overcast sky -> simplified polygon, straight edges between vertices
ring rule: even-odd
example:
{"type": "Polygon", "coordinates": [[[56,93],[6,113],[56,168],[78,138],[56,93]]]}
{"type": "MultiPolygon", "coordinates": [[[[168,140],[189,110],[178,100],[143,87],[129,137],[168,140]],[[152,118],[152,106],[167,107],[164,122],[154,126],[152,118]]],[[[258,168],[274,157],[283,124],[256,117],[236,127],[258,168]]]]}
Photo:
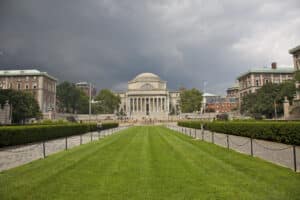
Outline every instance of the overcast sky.
{"type": "Polygon", "coordinates": [[[196,0],[48,0],[0,0],[0,69],[23,69],[36,68],[56,77],[61,81],[66,80],[74,82],[81,81],[92,81],[98,89],[107,88],[116,90],[125,89],[128,81],[141,72],[150,72],[158,74],[162,79],[168,81],[168,88],[176,89],[182,86],[189,88],[194,87],[203,90],[203,82],[207,81],[206,92],[224,94],[227,87],[233,84],[237,76],[251,68],[269,66],[272,61],[276,61],[279,66],[292,66],[292,59],[287,50],[300,44],[300,0],[253,0],[249,1],[237,0],[212,0],[206,1],[196,0]]]}

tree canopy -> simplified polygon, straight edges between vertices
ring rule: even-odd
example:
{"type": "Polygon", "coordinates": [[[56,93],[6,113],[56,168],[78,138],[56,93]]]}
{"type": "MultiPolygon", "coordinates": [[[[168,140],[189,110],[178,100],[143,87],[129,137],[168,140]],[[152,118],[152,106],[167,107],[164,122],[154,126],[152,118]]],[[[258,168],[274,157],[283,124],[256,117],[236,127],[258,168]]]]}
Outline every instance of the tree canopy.
{"type": "Polygon", "coordinates": [[[93,106],[93,113],[102,114],[111,114],[115,112],[116,111],[118,111],[119,107],[121,101],[119,96],[114,94],[113,92],[108,89],[101,89],[95,99],[96,103],[93,106]]]}
{"type": "Polygon", "coordinates": [[[202,104],[202,98],[203,100],[202,94],[200,91],[194,88],[192,89],[181,89],[180,94],[180,104],[181,112],[186,113],[194,112],[196,111],[200,111],[202,104]]]}
{"type": "Polygon", "coordinates": [[[3,105],[7,100],[10,102],[8,103],[12,105],[12,122],[15,123],[21,123],[25,122],[26,119],[33,118],[39,118],[41,115],[38,103],[34,97],[30,92],[13,90],[8,89],[10,90],[0,90],[0,104],[3,105]]]}
{"type": "Polygon", "coordinates": [[[71,113],[87,114],[88,113],[89,103],[89,97],[80,89],[75,86],[75,84],[66,81],[64,82],[63,82],[57,86],[57,98],[58,102],[57,103],[58,109],[60,112],[71,113]]]}
{"type": "Polygon", "coordinates": [[[268,118],[273,118],[275,115],[275,103],[278,116],[283,114],[283,106],[282,104],[284,100],[285,96],[287,96],[289,101],[292,101],[296,90],[295,85],[293,81],[288,81],[281,84],[274,84],[270,83],[265,85],[256,91],[256,93],[251,93],[243,97],[241,108],[241,113],[255,117],[259,117],[263,115],[268,118]]]}

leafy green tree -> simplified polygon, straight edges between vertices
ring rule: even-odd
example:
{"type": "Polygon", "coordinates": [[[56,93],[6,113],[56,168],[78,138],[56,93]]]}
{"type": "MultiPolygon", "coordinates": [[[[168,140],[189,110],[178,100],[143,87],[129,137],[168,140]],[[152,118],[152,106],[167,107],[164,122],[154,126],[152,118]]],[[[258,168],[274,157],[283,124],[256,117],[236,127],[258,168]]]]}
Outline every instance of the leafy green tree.
{"type": "Polygon", "coordinates": [[[88,110],[89,98],[81,89],[77,88],[76,88],[75,84],[65,81],[57,86],[57,101],[58,99],[57,105],[60,112],[71,113],[77,113],[84,114],[88,113],[88,110]]]}
{"type": "Polygon", "coordinates": [[[194,88],[189,90],[187,89],[181,89],[180,94],[180,100],[179,104],[181,109],[181,112],[186,113],[194,112],[196,111],[200,111],[202,104],[202,98],[203,100],[202,94],[200,91],[194,88]]]}
{"type": "Polygon", "coordinates": [[[300,82],[300,70],[299,70],[295,72],[294,77],[295,81],[296,81],[300,82]]]}
{"type": "Polygon", "coordinates": [[[111,114],[118,110],[120,105],[121,101],[119,96],[114,94],[114,93],[107,89],[102,89],[98,94],[95,99],[96,102],[93,106],[93,112],[97,113],[98,114],[111,114]]]}
{"type": "Polygon", "coordinates": [[[30,92],[23,91],[9,90],[0,90],[0,104],[3,105],[7,99],[12,106],[12,122],[15,123],[24,123],[26,119],[33,118],[38,118],[42,115],[41,114],[38,103],[34,97],[30,92]]]}
{"type": "Polygon", "coordinates": [[[293,81],[287,81],[287,82],[280,84],[274,84],[270,83],[265,85],[256,91],[256,93],[252,93],[245,96],[243,98],[241,106],[241,112],[244,114],[252,116],[257,118],[258,117],[263,115],[268,118],[273,118],[275,115],[275,103],[276,105],[276,110],[278,115],[282,115],[283,113],[283,108],[282,104],[284,100],[285,96],[287,96],[290,101],[292,100],[296,90],[295,85],[293,81]]]}

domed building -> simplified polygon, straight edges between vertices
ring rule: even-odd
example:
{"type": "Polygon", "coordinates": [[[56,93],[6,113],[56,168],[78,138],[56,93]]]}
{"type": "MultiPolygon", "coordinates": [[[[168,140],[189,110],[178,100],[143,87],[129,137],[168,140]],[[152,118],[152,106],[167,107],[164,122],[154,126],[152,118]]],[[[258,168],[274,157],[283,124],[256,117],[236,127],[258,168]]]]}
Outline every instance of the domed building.
{"type": "Polygon", "coordinates": [[[135,78],[128,82],[128,89],[126,92],[122,92],[118,93],[120,95],[121,99],[120,111],[127,114],[126,115],[128,118],[141,120],[142,119],[155,119],[159,120],[168,118],[168,116],[171,112],[175,113],[179,113],[179,100],[180,96],[179,92],[172,92],[167,89],[167,82],[160,79],[158,75],[151,73],[141,73],[135,77],[135,78]]]}

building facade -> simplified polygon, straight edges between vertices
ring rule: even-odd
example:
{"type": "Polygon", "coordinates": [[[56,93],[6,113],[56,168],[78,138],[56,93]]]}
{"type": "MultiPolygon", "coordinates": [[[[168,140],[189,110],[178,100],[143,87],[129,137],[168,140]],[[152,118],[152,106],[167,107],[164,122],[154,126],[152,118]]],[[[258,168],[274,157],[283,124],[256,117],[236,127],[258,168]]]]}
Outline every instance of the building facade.
{"type": "Polygon", "coordinates": [[[160,77],[152,73],[143,73],[136,76],[135,78],[128,82],[128,89],[126,92],[122,92],[116,93],[121,97],[120,111],[124,112],[128,118],[140,120],[145,119],[149,119],[158,120],[167,119],[170,112],[174,110],[175,112],[179,112],[179,106],[180,92],[172,92],[167,89],[167,82],[160,79],[160,77]]]}
{"type": "Polygon", "coordinates": [[[228,99],[229,98],[239,98],[239,83],[235,83],[232,87],[229,87],[226,91],[228,99]]]}
{"type": "Polygon", "coordinates": [[[264,85],[268,83],[282,83],[286,81],[294,79],[293,78],[294,68],[277,68],[277,67],[276,63],[272,63],[272,67],[270,68],[264,68],[252,69],[238,77],[237,79],[239,83],[239,97],[240,99],[244,96],[250,93],[255,93],[257,89],[261,88],[264,85]]]}
{"type": "Polygon", "coordinates": [[[45,72],[41,72],[38,70],[32,69],[34,70],[0,70],[0,89],[7,89],[22,90],[26,91],[31,92],[37,101],[39,105],[40,109],[43,113],[50,111],[55,110],[56,106],[56,89],[57,79],[49,75],[45,72]]]}
{"type": "MultiPolygon", "coordinates": [[[[87,96],[89,96],[90,90],[90,84],[87,82],[79,82],[75,84],[77,88],[81,89],[87,96]]],[[[96,96],[96,92],[97,92],[95,87],[91,84],[91,97],[95,97],[96,96]]]]}

